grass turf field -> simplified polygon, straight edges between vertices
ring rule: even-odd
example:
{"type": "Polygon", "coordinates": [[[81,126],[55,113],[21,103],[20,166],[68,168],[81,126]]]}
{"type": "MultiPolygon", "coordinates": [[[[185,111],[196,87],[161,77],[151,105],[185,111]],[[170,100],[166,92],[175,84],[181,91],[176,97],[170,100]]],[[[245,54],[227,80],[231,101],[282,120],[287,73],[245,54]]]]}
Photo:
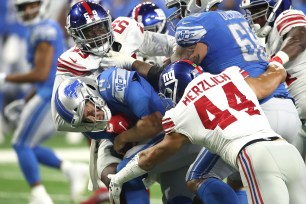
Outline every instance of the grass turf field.
{"type": "MultiPolygon", "coordinates": [[[[0,204],[27,204],[30,196],[30,189],[25,181],[16,161],[15,152],[11,149],[10,144],[11,136],[6,136],[4,144],[0,144],[0,204]]],[[[69,183],[61,172],[57,170],[45,167],[41,165],[40,168],[42,181],[55,204],[71,204],[69,197],[69,183]]],[[[67,157],[77,161],[86,161],[88,157],[87,153],[87,145],[84,139],[80,144],[74,145],[68,144],[62,134],[58,134],[47,141],[44,145],[54,148],[57,154],[63,158],[67,157]]],[[[158,184],[154,184],[151,188],[151,203],[154,204],[162,203],[160,189],[158,184]]],[[[91,192],[85,190],[83,197],[85,199],[90,196],[91,192]]]]}

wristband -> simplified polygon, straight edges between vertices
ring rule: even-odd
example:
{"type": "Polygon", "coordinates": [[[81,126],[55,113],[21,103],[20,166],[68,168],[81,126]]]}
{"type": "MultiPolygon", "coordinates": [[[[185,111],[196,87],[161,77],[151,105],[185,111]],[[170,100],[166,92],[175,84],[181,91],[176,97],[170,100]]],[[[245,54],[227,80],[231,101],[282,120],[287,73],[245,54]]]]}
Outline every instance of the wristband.
{"type": "Polygon", "coordinates": [[[270,62],[275,61],[276,61],[282,64],[286,64],[289,60],[289,56],[284,52],[282,51],[280,51],[276,53],[275,56],[273,56],[270,60],[270,62]]]}

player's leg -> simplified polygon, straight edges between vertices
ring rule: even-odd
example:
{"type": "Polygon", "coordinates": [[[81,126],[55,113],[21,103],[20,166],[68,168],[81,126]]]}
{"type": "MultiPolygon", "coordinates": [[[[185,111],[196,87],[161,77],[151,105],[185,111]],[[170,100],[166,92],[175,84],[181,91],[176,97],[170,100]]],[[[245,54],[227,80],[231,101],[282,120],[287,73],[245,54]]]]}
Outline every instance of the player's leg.
{"type": "Polygon", "coordinates": [[[297,190],[297,188],[291,188],[291,192],[296,195],[303,197],[303,202],[293,202],[292,197],[290,194],[289,188],[287,188],[287,184],[297,182],[297,186],[299,186],[306,190],[305,179],[305,166],[296,148],[283,140],[277,140],[275,141],[270,141],[258,142],[248,146],[241,151],[238,158],[239,171],[240,171],[243,183],[248,191],[248,195],[249,203],[276,203],[280,204],[297,203],[301,203],[305,202],[305,194],[297,190]]]}
{"type": "Polygon", "coordinates": [[[292,100],[291,99],[277,98],[272,98],[263,104],[261,106],[264,112],[268,119],[270,125],[275,132],[281,135],[290,143],[292,143],[297,138],[299,129],[300,129],[301,125],[300,118],[299,120],[298,112],[292,100]]]}
{"type": "Polygon", "coordinates": [[[194,162],[190,167],[186,176],[187,185],[191,191],[195,193],[200,200],[205,203],[228,204],[239,204],[238,199],[233,189],[225,183],[222,180],[235,171],[223,162],[223,160],[217,155],[210,153],[207,149],[203,148],[194,162]]]}
{"type": "Polygon", "coordinates": [[[156,166],[151,172],[159,175],[159,180],[161,188],[163,195],[163,203],[178,203],[176,204],[185,203],[191,203],[194,196],[194,193],[189,190],[187,186],[185,181],[185,177],[190,165],[194,161],[202,147],[198,145],[189,144],[183,146],[177,153],[162,163],[156,166]]]}
{"type": "MultiPolygon", "coordinates": [[[[39,171],[39,165],[38,160],[32,148],[31,144],[33,137],[40,126],[41,119],[44,117],[44,113],[49,109],[48,103],[44,102],[40,97],[34,96],[26,105],[22,111],[19,123],[14,135],[12,143],[17,156],[20,167],[28,183],[32,188],[32,197],[34,200],[38,197],[40,192],[42,197],[45,203],[52,203],[51,199],[46,192],[44,188],[41,184],[41,181],[39,171]]],[[[61,162],[60,160],[55,160],[54,162],[56,166],[59,166],[61,162]]]]}

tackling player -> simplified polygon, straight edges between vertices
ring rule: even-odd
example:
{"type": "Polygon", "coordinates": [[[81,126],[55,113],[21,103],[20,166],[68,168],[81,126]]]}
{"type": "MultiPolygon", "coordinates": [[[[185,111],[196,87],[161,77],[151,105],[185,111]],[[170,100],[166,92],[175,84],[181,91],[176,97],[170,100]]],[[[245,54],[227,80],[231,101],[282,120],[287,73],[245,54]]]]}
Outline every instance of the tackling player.
{"type": "Polygon", "coordinates": [[[306,155],[306,143],[305,139],[306,135],[306,128],[305,124],[306,116],[306,88],[305,90],[306,83],[305,79],[306,75],[305,67],[306,59],[306,15],[301,11],[292,9],[291,2],[290,0],[277,0],[279,1],[272,0],[268,1],[268,0],[250,0],[246,1],[242,1],[241,8],[245,9],[248,15],[248,19],[255,30],[256,35],[265,39],[266,41],[266,48],[268,56],[271,60],[275,60],[284,65],[288,73],[288,77],[286,81],[287,87],[291,95],[294,97],[299,116],[302,121],[302,128],[299,133],[299,137],[296,143],[296,145],[302,154],[304,159],[306,155]]]}
{"type": "MultiPolygon", "coordinates": [[[[248,77],[246,72],[237,67],[231,67],[216,75],[205,72],[197,77],[193,75],[194,69],[199,67],[189,61],[179,61],[167,67],[161,75],[160,84],[161,91],[168,89],[172,90],[171,100],[178,102],[175,108],[168,110],[163,118],[163,127],[166,133],[165,138],[158,144],[137,154],[119,173],[110,176],[111,180],[110,189],[111,195],[115,203],[119,204],[119,198],[122,184],[131,179],[147,173],[157,165],[175,153],[186,144],[190,143],[203,145],[210,151],[219,155],[230,165],[240,171],[244,185],[247,189],[249,203],[274,203],[287,204],[291,203],[300,204],[304,203],[306,198],[304,192],[306,188],[306,170],[303,160],[294,146],[288,143],[272,130],[257,100],[264,98],[272,93],[274,89],[278,87],[279,83],[285,80],[286,72],[282,66],[276,66],[274,62],[269,66],[268,70],[257,78],[248,77]]],[[[196,193],[207,203],[202,193],[206,187],[201,185],[196,193]]],[[[210,178],[210,183],[217,178],[210,178]]]]}

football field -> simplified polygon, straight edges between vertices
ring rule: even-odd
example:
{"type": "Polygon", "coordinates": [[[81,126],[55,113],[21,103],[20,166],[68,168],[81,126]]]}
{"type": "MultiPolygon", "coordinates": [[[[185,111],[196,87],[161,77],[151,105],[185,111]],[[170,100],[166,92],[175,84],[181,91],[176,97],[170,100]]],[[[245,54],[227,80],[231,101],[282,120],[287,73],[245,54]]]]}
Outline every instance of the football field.
{"type": "MultiPolygon", "coordinates": [[[[10,147],[10,138],[8,135],[4,144],[0,144],[0,204],[28,204],[30,193],[30,189],[25,181],[16,161],[15,152],[10,147]]],[[[55,169],[48,168],[41,165],[40,168],[42,181],[55,204],[72,204],[69,198],[69,182],[61,172],[55,169]]],[[[55,151],[61,158],[78,161],[87,162],[89,154],[87,145],[85,139],[79,144],[75,145],[71,145],[67,143],[64,136],[60,134],[55,136],[46,142],[45,146],[53,147],[55,151]]],[[[151,188],[151,204],[157,204],[161,203],[161,195],[158,184],[154,184],[151,188]]],[[[83,195],[84,200],[92,194],[86,189],[83,195]]]]}

